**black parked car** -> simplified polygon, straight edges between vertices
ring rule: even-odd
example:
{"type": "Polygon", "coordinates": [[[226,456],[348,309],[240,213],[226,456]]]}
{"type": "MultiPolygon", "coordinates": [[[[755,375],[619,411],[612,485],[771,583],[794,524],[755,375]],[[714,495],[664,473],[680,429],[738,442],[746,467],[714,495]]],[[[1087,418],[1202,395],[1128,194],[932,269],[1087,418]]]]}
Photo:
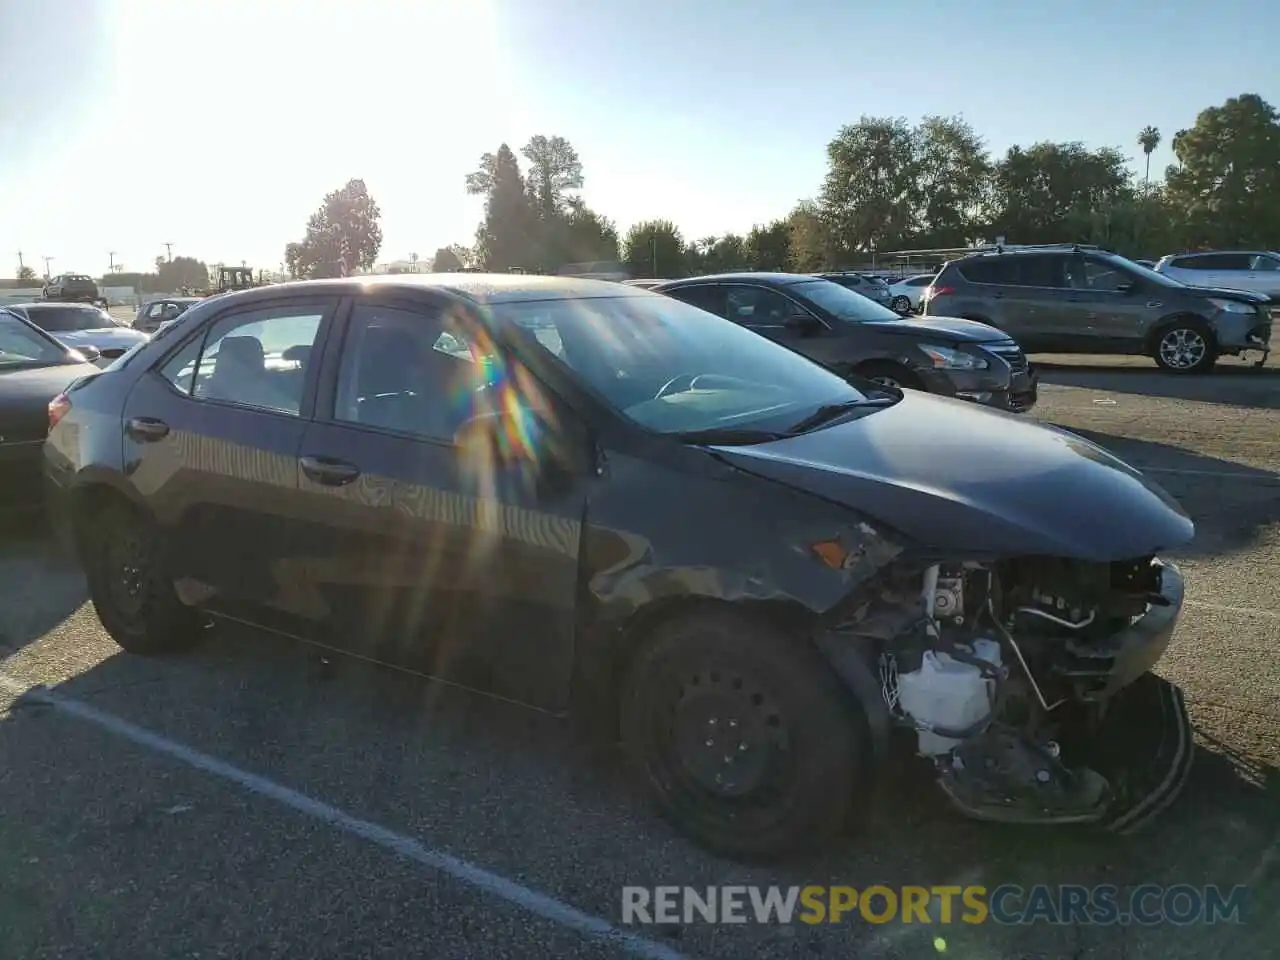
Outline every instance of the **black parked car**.
{"type": "Polygon", "coordinates": [[[1015,412],[1027,412],[1037,402],[1037,382],[1020,347],[1006,334],[982,323],[952,318],[908,319],[840,285],[811,276],[752,272],[691,278],[663,283],[652,289],[726,318],[810,358],[847,377],[856,376],[894,387],[905,387],[973,401],[1015,412]]]}
{"type": "Polygon", "coordinates": [[[958,807],[975,816],[1044,823],[1093,821],[1125,829],[1157,809],[1182,787],[1191,743],[1177,689],[1148,672],[1168,645],[1183,599],[1181,575],[1153,555],[1189,541],[1193,523],[1162,490],[1097,446],[1063,431],[953,400],[850,383],[761,336],[669,297],[600,280],[452,274],[292,283],[228,295],[196,305],[138,349],[56,399],[45,464],[102,623],[125,650],[151,654],[198,639],[197,606],[555,711],[582,710],[600,731],[618,731],[646,786],[677,825],[710,847],[736,856],[778,856],[822,842],[870,790],[895,728],[929,756],[939,782],[958,807]]]}
{"type": "Polygon", "coordinates": [[[77,378],[97,371],[83,353],[72,351],[11,310],[0,309],[0,509],[39,509],[42,504],[41,467],[43,461],[41,450],[49,427],[49,402],[77,378]]]}

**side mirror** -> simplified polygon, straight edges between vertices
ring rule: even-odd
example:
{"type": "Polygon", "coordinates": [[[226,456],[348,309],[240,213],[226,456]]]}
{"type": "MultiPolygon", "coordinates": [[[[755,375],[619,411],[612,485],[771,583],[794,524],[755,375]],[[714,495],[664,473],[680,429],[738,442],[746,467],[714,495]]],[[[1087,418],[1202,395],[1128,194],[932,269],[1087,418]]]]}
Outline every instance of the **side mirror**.
{"type": "Polygon", "coordinates": [[[73,349],[73,352],[79,354],[87,362],[92,363],[98,361],[101,357],[101,351],[97,348],[91,345],[85,345],[73,349]]]}

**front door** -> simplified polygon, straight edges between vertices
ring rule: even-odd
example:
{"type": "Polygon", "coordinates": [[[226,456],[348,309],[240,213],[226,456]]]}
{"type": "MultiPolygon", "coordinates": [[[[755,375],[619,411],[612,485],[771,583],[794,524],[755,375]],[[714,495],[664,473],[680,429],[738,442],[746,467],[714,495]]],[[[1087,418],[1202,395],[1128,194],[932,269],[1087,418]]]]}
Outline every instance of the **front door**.
{"type": "MultiPolygon", "coordinates": [[[[520,463],[478,462],[454,440],[460,426],[473,414],[512,405],[518,394],[517,381],[469,329],[439,303],[356,298],[347,319],[340,352],[327,361],[320,413],[307,429],[299,454],[303,510],[309,518],[305,598],[319,634],[336,646],[382,661],[411,667],[440,678],[547,709],[567,707],[572,660],[581,524],[586,500],[585,475],[549,490],[523,479],[520,463]]],[[[521,438],[512,436],[504,449],[516,452],[521,438]]]]}
{"type": "Polygon", "coordinates": [[[310,362],[312,347],[322,341],[338,299],[327,297],[296,297],[228,309],[204,325],[133,386],[124,409],[124,462],[133,484],[153,507],[159,521],[171,531],[179,593],[185,600],[261,619],[260,613],[286,614],[289,604],[279,573],[290,548],[293,512],[298,488],[297,453],[314,395],[315,365],[310,362]]]}

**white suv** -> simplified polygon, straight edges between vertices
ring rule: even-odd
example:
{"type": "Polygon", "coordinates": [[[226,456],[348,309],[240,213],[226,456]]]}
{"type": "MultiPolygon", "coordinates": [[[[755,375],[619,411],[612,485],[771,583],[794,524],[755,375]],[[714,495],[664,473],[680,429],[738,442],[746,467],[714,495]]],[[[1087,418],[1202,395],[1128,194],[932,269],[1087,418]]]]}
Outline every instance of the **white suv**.
{"type": "Polygon", "coordinates": [[[1260,293],[1280,302],[1280,253],[1268,251],[1215,251],[1213,252],[1178,254],[1164,257],[1155,266],[1155,271],[1192,286],[1236,289],[1260,293]]]}

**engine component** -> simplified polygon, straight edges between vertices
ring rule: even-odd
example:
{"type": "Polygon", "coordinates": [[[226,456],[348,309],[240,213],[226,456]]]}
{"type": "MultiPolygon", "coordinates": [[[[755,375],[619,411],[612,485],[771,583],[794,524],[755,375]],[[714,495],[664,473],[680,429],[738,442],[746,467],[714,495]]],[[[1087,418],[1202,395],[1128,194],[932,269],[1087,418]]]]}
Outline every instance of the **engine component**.
{"type": "Polygon", "coordinates": [[[962,577],[950,577],[940,576],[936,584],[934,596],[934,617],[939,620],[949,620],[955,623],[964,623],[964,582],[962,577]]]}
{"type": "Polygon", "coordinates": [[[971,739],[957,747],[950,762],[940,762],[939,783],[952,802],[964,812],[978,819],[1029,824],[1058,824],[1099,822],[1106,814],[1113,795],[1111,786],[1103,776],[1086,767],[1071,769],[1061,762],[1057,745],[1051,741],[1036,743],[1020,732],[1004,726],[992,726],[984,735],[971,739]]]}
{"type": "Polygon", "coordinates": [[[897,676],[897,704],[918,730],[918,752],[924,756],[938,756],[947,754],[988,720],[992,712],[996,681],[994,677],[1002,666],[1000,645],[997,641],[983,638],[973,642],[971,656],[960,659],[944,651],[925,650],[919,668],[897,676]]]}

